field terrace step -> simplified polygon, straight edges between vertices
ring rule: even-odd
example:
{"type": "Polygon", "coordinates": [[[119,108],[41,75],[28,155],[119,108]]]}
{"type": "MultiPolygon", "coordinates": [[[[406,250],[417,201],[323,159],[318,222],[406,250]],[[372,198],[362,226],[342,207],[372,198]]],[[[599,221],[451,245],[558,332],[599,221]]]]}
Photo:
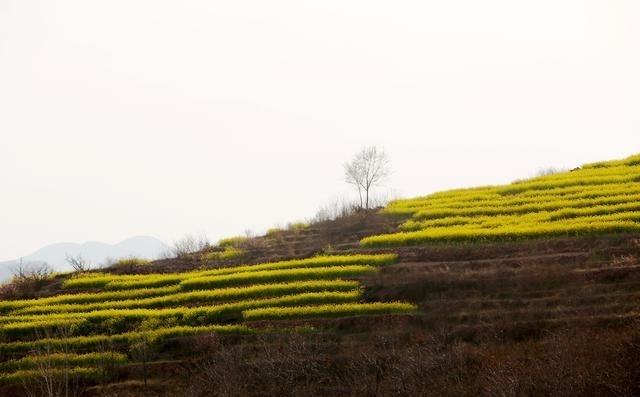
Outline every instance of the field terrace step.
{"type": "Polygon", "coordinates": [[[553,334],[557,335],[563,332],[574,333],[576,329],[584,330],[588,329],[592,332],[600,332],[611,333],[617,329],[633,327],[640,321],[640,313],[630,313],[623,315],[608,314],[589,316],[575,316],[552,319],[541,319],[521,321],[515,321],[508,319],[502,319],[497,321],[474,324],[464,324],[453,326],[447,325],[445,330],[436,328],[437,332],[446,332],[446,338],[451,342],[470,342],[475,344],[489,341],[504,343],[510,341],[517,342],[541,338],[553,334]]]}

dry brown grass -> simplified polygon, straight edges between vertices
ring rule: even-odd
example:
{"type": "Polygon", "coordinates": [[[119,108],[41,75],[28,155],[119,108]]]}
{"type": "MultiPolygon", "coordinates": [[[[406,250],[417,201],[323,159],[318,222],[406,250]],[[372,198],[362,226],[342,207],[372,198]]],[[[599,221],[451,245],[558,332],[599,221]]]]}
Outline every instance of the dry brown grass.
{"type": "Polygon", "coordinates": [[[358,343],[315,335],[292,335],[260,338],[252,343],[226,346],[213,339],[200,345],[207,351],[207,359],[185,368],[185,376],[190,379],[187,396],[311,396],[495,396],[632,396],[639,392],[640,373],[636,364],[640,356],[640,331],[634,327],[613,330],[565,329],[551,333],[540,339],[521,342],[476,344],[449,340],[442,334],[418,334],[372,335],[358,343]]]}

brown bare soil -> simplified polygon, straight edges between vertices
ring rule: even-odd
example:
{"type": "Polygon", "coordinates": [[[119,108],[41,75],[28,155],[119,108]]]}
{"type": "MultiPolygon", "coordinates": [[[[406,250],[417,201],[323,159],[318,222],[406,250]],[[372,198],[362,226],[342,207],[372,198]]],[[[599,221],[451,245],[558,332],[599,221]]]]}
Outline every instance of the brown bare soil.
{"type": "Polygon", "coordinates": [[[370,235],[394,232],[402,220],[401,218],[384,216],[373,210],[359,212],[355,214],[331,221],[320,222],[312,224],[305,228],[296,230],[282,230],[268,235],[251,238],[242,243],[241,247],[246,253],[242,256],[231,260],[219,261],[203,261],[199,253],[178,259],[176,258],[157,261],[140,269],[141,272],[175,272],[189,270],[198,267],[212,267],[231,266],[239,264],[248,264],[309,257],[321,253],[343,252],[359,249],[359,240],[370,235]]]}

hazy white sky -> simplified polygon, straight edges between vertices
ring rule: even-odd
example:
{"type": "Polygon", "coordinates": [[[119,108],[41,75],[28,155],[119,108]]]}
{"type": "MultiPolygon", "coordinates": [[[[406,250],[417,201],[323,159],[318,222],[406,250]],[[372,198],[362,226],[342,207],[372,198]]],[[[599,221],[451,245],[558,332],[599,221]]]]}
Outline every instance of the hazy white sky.
{"type": "Polygon", "coordinates": [[[112,243],[137,234],[153,235],[169,242],[187,233],[207,233],[212,239],[312,216],[319,205],[347,189],[342,180],[342,163],[364,144],[383,146],[392,158],[394,173],[387,187],[406,197],[449,187],[505,182],[531,174],[543,166],[571,167],[583,162],[627,156],[640,150],[640,2],[636,0],[448,1],[261,1],[1,0],[0,15],[0,260],[16,258],[51,242],[98,240],[112,243]]]}

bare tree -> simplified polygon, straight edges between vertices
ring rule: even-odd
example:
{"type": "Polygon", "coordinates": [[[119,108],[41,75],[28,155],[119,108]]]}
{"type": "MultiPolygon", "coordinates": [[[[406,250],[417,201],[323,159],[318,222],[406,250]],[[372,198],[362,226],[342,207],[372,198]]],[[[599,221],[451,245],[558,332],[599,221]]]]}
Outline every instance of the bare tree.
{"type": "Polygon", "coordinates": [[[34,377],[21,380],[25,397],[78,397],[84,394],[85,387],[81,374],[74,372],[72,364],[64,359],[60,363],[51,357],[53,353],[61,353],[64,355],[72,353],[70,347],[66,342],[67,338],[72,335],[71,329],[66,326],[61,326],[51,332],[45,332],[41,334],[37,332],[35,336],[39,339],[54,339],[60,342],[53,344],[47,344],[42,348],[38,348],[30,352],[30,356],[39,356],[43,359],[37,361],[33,371],[34,377]]]}
{"type": "Polygon", "coordinates": [[[30,281],[41,282],[47,280],[51,275],[53,271],[51,267],[45,262],[41,263],[31,263],[25,264],[21,258],[17,266],[12,269],[13,279],[20,281],[30,281]]]}
{"type": "Polygon", "coordinates": [[[11,299],[32,297],[46,285],[50,281],[53,270],[47,263],[37,262],[24,263],[21,259],[17,267],[11,268],[13,277],[11,281],[0,286],[0,299],[11,299]]]}
{"type": "Polygon", "coordinates": [[[74,256],[67,254],[66,255],[66,262],[75,270],[73,271],[79,272],[81,273],[86,272],[90,269],[90,265],[88,261],[83,258],[80,254],[74,256]]]}
{"type": "Polygon", "coordinates": [[[344,165],[346,182],[355,186],[358,192],[361,208],[369,209],[369,198],[372,187],[380,184],[390,173],[390,160],[384,151],[374,146],[366,147],[356,154],[352,160],[344,165]]]}

